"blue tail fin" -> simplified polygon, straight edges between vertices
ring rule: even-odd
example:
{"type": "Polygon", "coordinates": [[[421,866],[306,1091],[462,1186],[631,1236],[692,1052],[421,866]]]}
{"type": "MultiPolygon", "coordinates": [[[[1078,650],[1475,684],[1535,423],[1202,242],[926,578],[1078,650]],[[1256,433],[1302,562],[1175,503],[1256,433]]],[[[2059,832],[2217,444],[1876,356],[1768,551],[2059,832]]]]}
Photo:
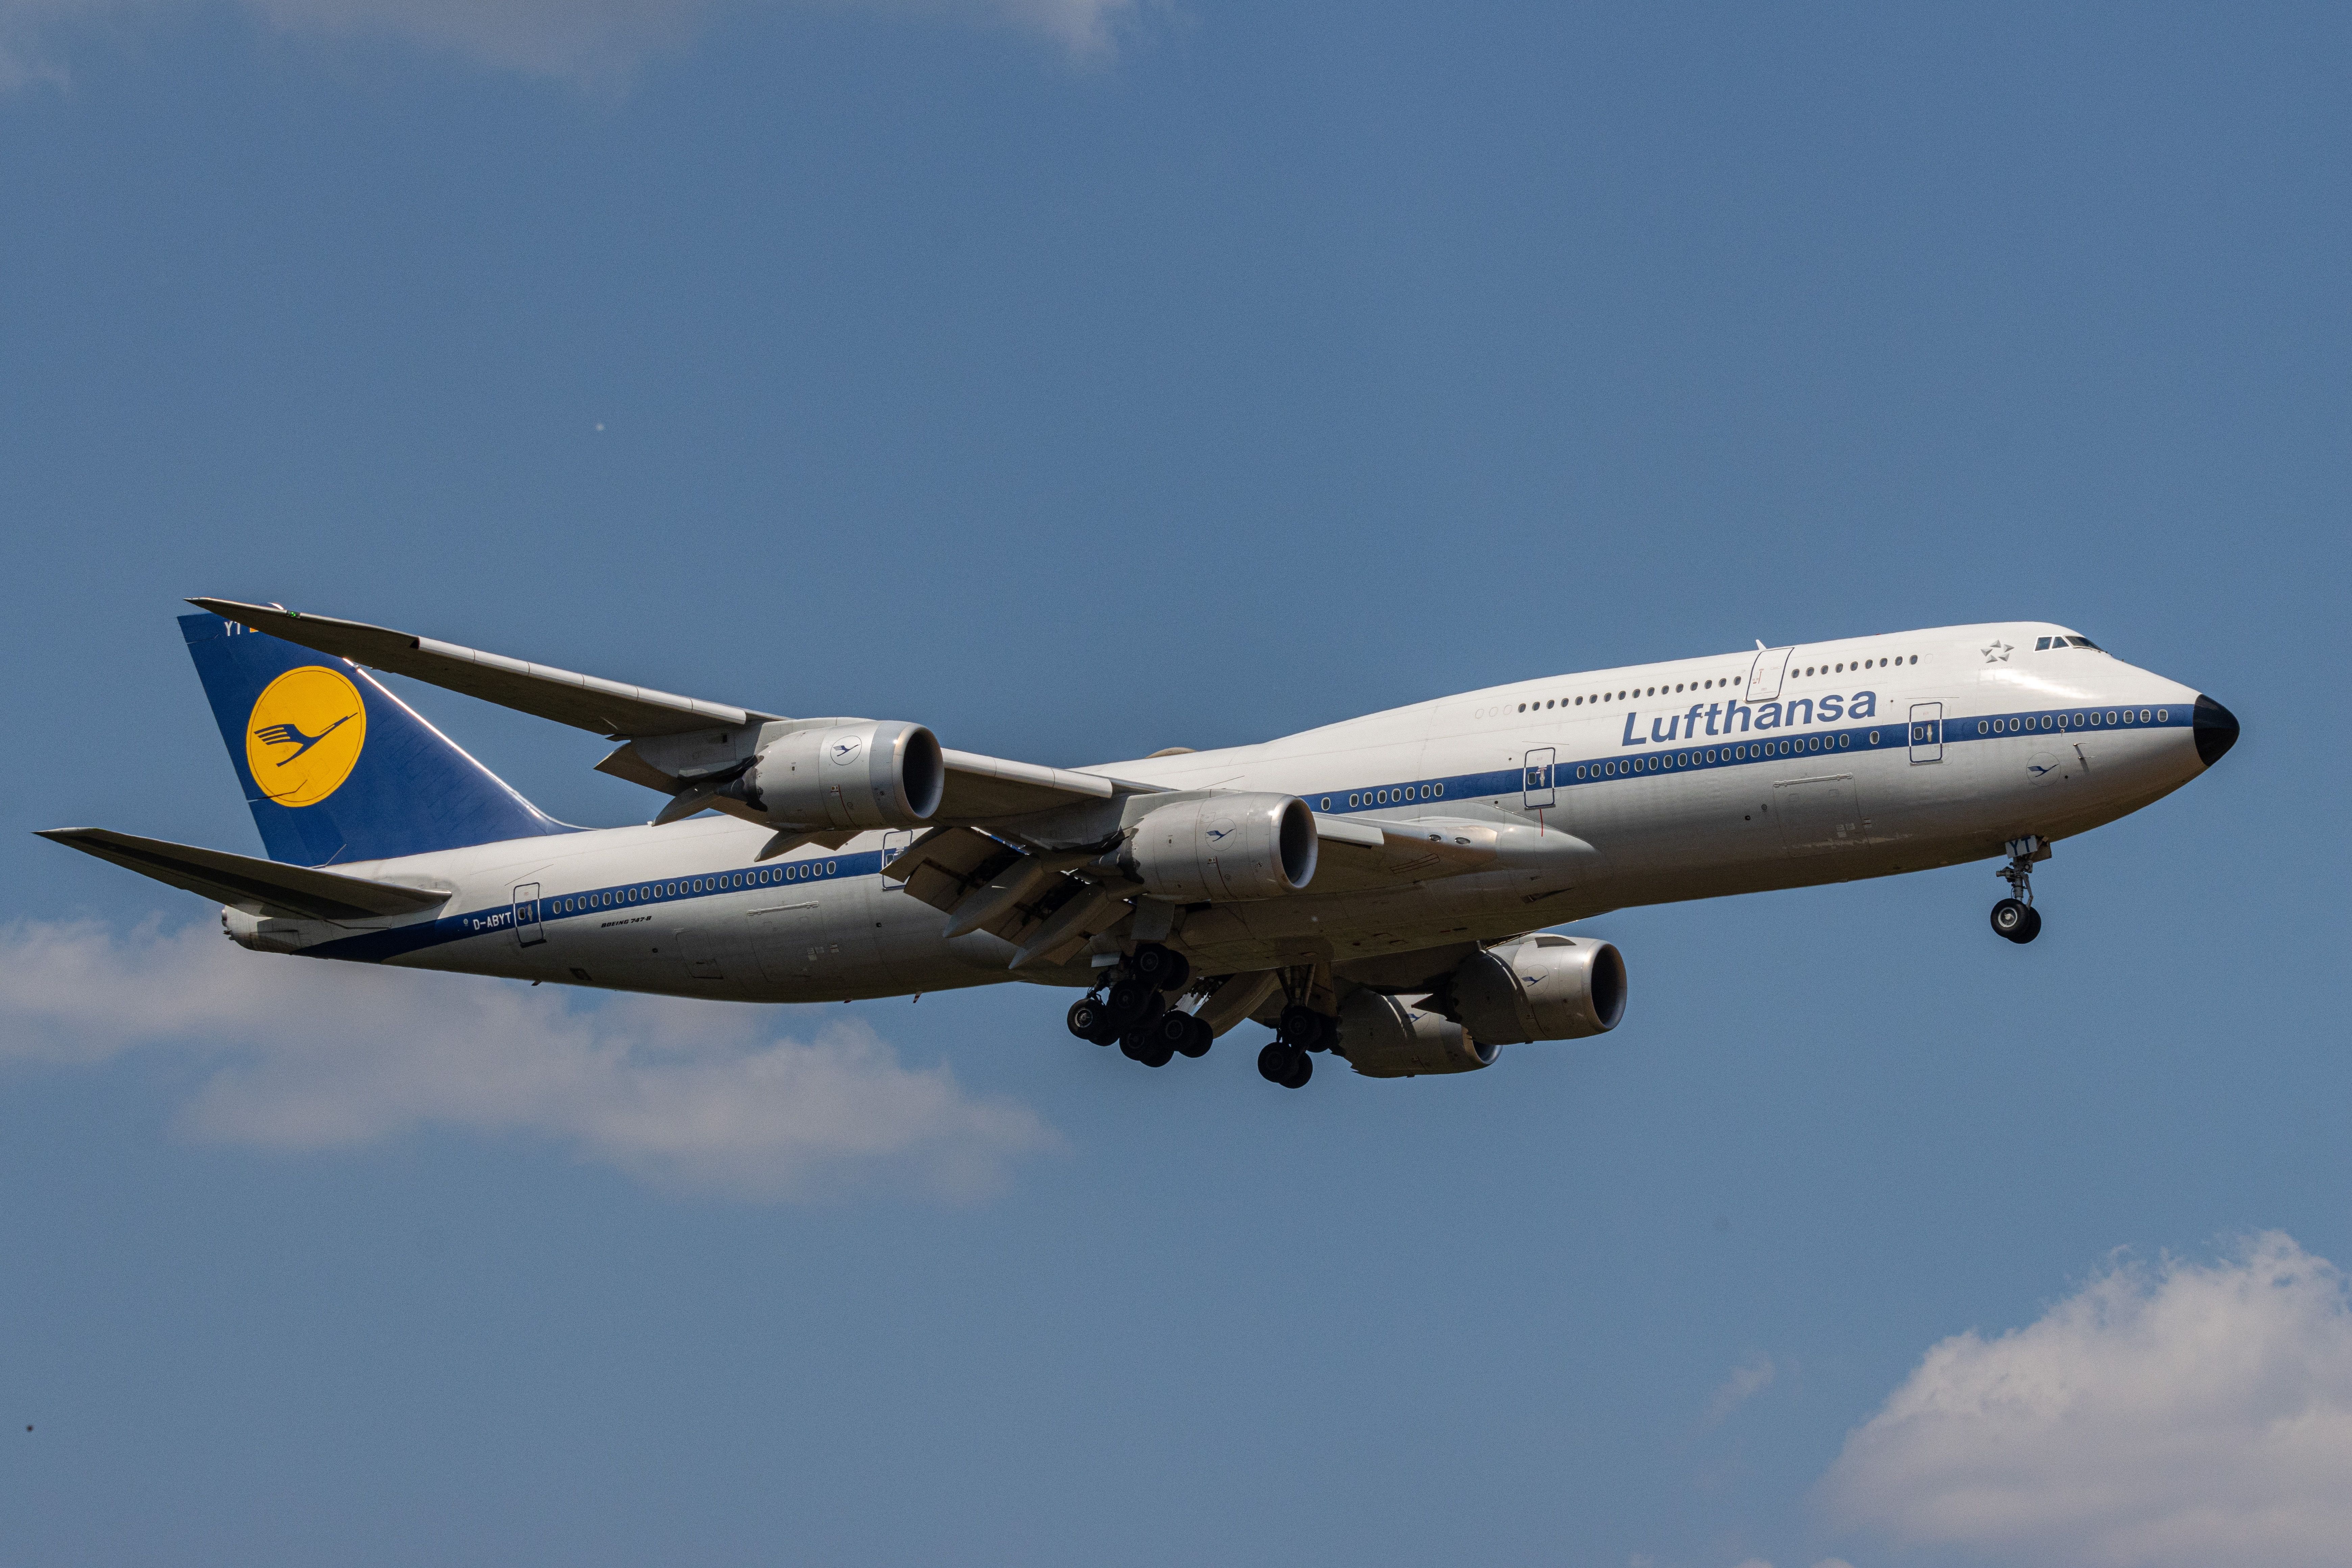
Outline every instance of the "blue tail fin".
{"type": "Polygon", "coordinates": [[[371,860],[570,830],[541,813],[357,667],[205,614],[179,616],[189,648],[270,858],[313,867],[371,860]]]}

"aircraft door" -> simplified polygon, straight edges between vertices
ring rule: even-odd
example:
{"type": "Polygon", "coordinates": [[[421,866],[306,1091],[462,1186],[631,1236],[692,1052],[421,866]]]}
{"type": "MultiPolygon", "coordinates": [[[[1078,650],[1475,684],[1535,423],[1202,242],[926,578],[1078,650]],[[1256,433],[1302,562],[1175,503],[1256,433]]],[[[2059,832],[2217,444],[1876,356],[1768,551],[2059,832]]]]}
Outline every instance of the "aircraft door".
{"type": "Polygon", "coordinates": [[[1740,700],[1750,703],[1771,700],[1777,698],[1793,647],[1759,650],[1756,655],[1745,691],[1741,695],[1740,700]]]}
{"type": "MultiPolygon", "coordinates": [[[[914,830],[892,830],[885,834],[880,853],[880,866],[886,868],[898,857],[912,846],[916,834],[914,830]]],[[[906,886],[905,882],[893,880],[886,876],[880,880],[884,892],[904,892],[906,886]]]]}
{"type": "Polygon", "coordinates": [[[520,946],[527,947],[543,942],[545,938],[540,917],[540,884],[533,882],[515,886],[513,889],[513,919],[520,946]]]}
{"type": "Polygon", "coordinates": [[[1548,747],[1532,749],[1524,757],[1523,805],[1529,808],[1549,807],[1555,805],[1556,795],[1553,775],[1556,750],[1548,747]]]}
{"type": "Polygon", "coordinates": [[[1940,702],[1914,703],[1910,708],[1909,760],[1913,763],[1938,763],[1943,760],[1942,714],[1940,702]]]}

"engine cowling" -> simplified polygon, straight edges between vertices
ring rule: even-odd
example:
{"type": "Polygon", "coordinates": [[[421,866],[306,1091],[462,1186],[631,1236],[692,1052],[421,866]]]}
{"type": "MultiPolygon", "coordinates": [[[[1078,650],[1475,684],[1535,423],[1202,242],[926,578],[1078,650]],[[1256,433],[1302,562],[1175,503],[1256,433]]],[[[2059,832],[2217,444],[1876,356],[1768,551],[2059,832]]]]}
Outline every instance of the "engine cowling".
{"type": "Polygon", "coordinates": [[[1498,1043],[1580,1038],[1612,1030],[1622,1019],[1627,997],[1626,971],[1619,951],[1605,942],[1548,935],[1472,955],[1456,967],[1445,986],[1449,1009],[1476,1041],[1498,1043]]]}
{"type": "Polygon", "coordinates": [[[1497,1045],[1476,1038],[1461,1025],[1418,1005],[1424,998],[1391,996],[1360,989],[1341,1005],[1332,1048],[1364,1077],[1391,1078],[1465,1072],[1493,1065],[1498,1054],[1497,1045]]]}
{"type": "Polygon", "coordinates": [[[1318,840],[1311,810],[1297,797],[1268,794],[1233,794],[1186,800],[1150,812],[1136,824],[1120,858],[1121,866],[1154,896],[1178,901],[1258,900],[1299,891],[1308,885],[1317,866],[1318,840]]]}
{"type": "Polygon", "coordinates": [[[717,793],[746,805],[774,826],[841,828],[908,827],[922,825],[940,807],[947,774],[941,747],[927,727],[908,722],[867,721],[787,733],[765,747],[741,774],[717,793]]]}

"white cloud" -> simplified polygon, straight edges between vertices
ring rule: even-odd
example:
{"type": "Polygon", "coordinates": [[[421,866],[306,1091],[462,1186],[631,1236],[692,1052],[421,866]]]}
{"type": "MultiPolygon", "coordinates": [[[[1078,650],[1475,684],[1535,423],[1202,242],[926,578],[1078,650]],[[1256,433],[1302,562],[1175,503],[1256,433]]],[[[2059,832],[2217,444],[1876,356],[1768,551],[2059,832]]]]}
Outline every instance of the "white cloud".
{"type": "MultiPolygon", "coordinates": [[[[714,11],[756,0],[239,0],[243,7],[274,28],[295,36],[391,38],[502,69],[585,83],[623,78],[648,57],[689,42],[714,11]]],[[[1119,27],[1134,19],[1142,0],[790,0],[804,9],[860,9],[1024,29],[1042,36],[1077,59],[1097,59],[1113,53],[1119,27]]],[[[0,89],[38,79],[63,80],[58,48],[73,27],[111,26],[195,0],[0,0],[0,89]]]]}
{"type": "Polygon", "coordinates": [[[819,1197],[881,1184],[964,1199],[1000,1185],[1010,1161],[1058,1142],[1032,1110],[1007,1100],[965,1094],[947,1067],[909,1070],[870,1029],[851,1020],[829,1024],[809,1043],[764,1037],[768,1010],[723,1004],[630,997],[576,1010],[561,990],[513,983],[246,953],[203,924],[167,933],[150,924],[121,939],[96,924],[22,922],[0,930],[0,1063],[94,1064],[136,1049],[174,1052],[199,1064],[204,1075],[180,1113],[184,1130],[205,1140],[292,1151],[358,1146],[431,1125],[544,1138],[657,1183],[767,1199],[819,1197]]]}
{"type": "Polygon", "coordinates": [[[1710,1427],[1720,1425],[1740,1405],[1773,1384],[1778,1369],[1770,1357],[1759,1354],[1734,1370],[1726,1382],[1716,1390],[1710,1399],[1703,1418],[1703,1424],[1710,1427]]]}
{"type": "Polygon", "coordinates": [[[1939,1342],[1874,1418],[1853,1433],[1822,1483],[1821,1499],[1842,1523],[1880,1531],[1904,1543],[1961,1546],[2021,1563],[2129,1568],[2308,1568],[2352,1563],[2352,1306],[2339,1270],[2275,1231],[2252,1238],[2217,1265],[2117,1263],[2031,1325],[1988,1341],[1973,1331],[1939,1342]]]}

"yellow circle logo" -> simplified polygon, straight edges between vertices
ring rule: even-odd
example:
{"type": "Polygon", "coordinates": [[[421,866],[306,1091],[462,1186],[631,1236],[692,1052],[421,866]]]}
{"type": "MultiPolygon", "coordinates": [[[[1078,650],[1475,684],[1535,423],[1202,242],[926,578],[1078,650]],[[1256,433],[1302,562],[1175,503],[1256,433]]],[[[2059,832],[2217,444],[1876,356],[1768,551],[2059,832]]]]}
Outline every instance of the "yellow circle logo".
{"type": "Polygon", "coordinates": [[[355,685],[345,676],[326,667],[310,666],[290,670],[271,682],[257,700],[249,717],[246,752],[250,773],[265,795],[283,805],[298,807],[311,805],[331,795],[349,776],[362,749],[366,724],[364,704],[355,685]]]}

